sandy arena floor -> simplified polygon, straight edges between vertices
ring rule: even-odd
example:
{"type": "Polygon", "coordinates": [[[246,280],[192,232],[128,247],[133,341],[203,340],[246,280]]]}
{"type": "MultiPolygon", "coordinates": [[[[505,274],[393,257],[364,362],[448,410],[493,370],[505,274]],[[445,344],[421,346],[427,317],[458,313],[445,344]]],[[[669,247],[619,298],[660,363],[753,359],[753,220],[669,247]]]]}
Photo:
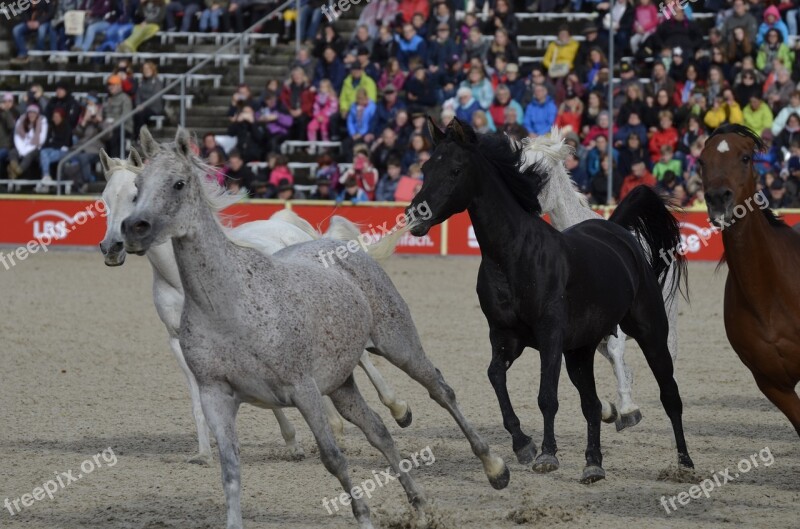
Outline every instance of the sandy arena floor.
{"type": "MultiPolygon", "coordinates": [[[[588,488],[576,482],[584,465],[585,427],[577,393],[563,372],[556,428],[561,469],[551,475],[538,475],[515,461],[486,372],[490,355],[487,328],[474,291],[478,258],[393,258],[386,267],[410,306],[428,354],[457,393],[462,409],[511,468],[511,484],[503,492],[491,489],[476,458],[449,415],[430,400],[424,390],[380,358],[376,363],[414,410],[414,423],[406,430],[397,427],[360,370],[357,379],[367,399],[383,417],[404,455],[430,447],[436,461],[412,472],[433,502],[437,528],[481,529],[498,527],[689,528],[734,527],[781,529],[800,527],[800,442],[787,420],[760,394],[750,374],[726,342],[722,321],[724,272],[714,275],[714,264],[691,265],[692,306],[682,306],[677,376],[684,402],[684,421],[690,450],[702,478],[729,468],[732,478],[740,461],[767,448],[775,462],[755,468],[668,515],[659,499],[689,490],[690,484],[656,479],[677,460],[654,380],[634,343],[627,354],[636,375],[634,395],[646,418],[636,427],[618,434],[611,425],[603,425],[603,446],[607,479],[588,488]]],[[[110,447],[118,460],[114,466],[99,457],[100,466],[73,483],[13,515],[0,506],[0,528],[188,529],[225,527],[225,510],[218,463],[203,468],[183,461],[197,449],[186,384],[167,346],[166,334],[152,306],[150,268],[144,258],[129,257],[124,269],[106,269],[98,252],[52,252],[35,255],[8,271],[0,269],[0,476],[0,501],[17,499],[61,473],[81,474],[82,462],[110,447]]],[[[356,526],[349,509],[329,515],[321,501],[341,493],[338,483],[320,464],[311,435],[295,410],[289,410],[307,457],[301,462],[290,461],[272,413],[244,406],[238,420],[243,468],[243,512],[246,528],[351,528],[356,526]]],[[[540,444],[543,424],[536,402],[539,356],[527,351],[509,374],[510,392],[525,429],[540,444]]],[[[407,527],[409,508],[397,481],[376,490],[369,502],[377,527],[407,527]]],[[[356,484],[387,467],[385,461],[354,426],[347,426],[345,449],[356,484]]],[[[601,397],[616,397],[610,365],[597,355],[596,369],[601,397]]]]}

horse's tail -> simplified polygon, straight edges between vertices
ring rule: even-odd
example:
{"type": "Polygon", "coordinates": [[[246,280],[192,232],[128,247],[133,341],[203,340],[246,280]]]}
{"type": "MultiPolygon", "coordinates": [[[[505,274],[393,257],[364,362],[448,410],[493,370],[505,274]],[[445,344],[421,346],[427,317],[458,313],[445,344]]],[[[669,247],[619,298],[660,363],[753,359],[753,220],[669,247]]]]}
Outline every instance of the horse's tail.
{"type": "Polygon", "coordinates": [[[307,234],[314,240],[322,238],[322,236],[310,223],[291,210],[285,208],[278,211],[271,216],[270,219],[279,220],[292,225],[300,229],[307,234]]]}
{"type": "Polygon", "coordinates": [[[357,224],[339,215],[333,215],[330,220],[330,224],[328,229],[325,233],[323,237],[338,240],[353,240],[358,238],[361,234],[361,230],[357,224]]]}
{"type": "Polygon", "coordinates": [[[398,226],[380,239],[372,243],[366,244],[367,234],[362,234],[359,225],[341,216],[334,215],[331,219],[329,228],[323,237],[341,241],[358,240],[361,245],[372,258],[379,262],[385,260],[393,254],[400,240],[411,228],[411,224],[407,224],[402,226],[398,226]]]}
{"type": "Polygon", "coordinates": [[[649,263],[663,290],[666,282],[671,275],[671,283],[668,287],[667,301],[672,299],[679,288],[688,300],[687,265],[685,256],[680,252],[681,242],[679,223],[667,208],[667,197],[658,194],[648,186],[642,185],[633,189],[614,211],[609,220],[633,232],[645,250],[649,263]]]}

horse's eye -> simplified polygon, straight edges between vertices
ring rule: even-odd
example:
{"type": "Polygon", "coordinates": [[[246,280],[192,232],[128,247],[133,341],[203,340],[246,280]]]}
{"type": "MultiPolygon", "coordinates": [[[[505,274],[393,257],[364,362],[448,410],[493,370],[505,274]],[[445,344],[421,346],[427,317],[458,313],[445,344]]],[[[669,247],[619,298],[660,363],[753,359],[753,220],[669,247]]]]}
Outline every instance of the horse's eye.
{"type": "Polygon", "coordinates": [[[138,198],[138,194],[136,195],[134,195],[133,199],[133,203],[136,203],[138,198]]]}
{"type": "Polygon", "coordinates": [[[175,190],[179,190],[179,191],[183,189],[185,185],[185,181],[181,180],[177,182],[176,182],[173,187],[175,190]]]}
{"type": "Polygon", "coordinates": [[[746,164],[750,162],[751,158],[749,155],[745,155],[743,156],[742,157],[742,162],[746,164]]]}

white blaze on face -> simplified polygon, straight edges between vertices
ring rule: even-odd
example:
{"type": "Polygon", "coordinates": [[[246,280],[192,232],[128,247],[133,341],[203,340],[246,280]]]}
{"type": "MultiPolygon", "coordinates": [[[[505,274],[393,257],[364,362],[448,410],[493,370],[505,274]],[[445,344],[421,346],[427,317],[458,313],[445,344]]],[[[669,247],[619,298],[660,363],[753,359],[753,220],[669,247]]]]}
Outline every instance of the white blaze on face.
{"type": "Polygon", "coordinates": [[[719,143],[717,148],[718,152],[723,153],[727,152],[731,149],[730,148],[726,140],[723,140],[719,143]]]}

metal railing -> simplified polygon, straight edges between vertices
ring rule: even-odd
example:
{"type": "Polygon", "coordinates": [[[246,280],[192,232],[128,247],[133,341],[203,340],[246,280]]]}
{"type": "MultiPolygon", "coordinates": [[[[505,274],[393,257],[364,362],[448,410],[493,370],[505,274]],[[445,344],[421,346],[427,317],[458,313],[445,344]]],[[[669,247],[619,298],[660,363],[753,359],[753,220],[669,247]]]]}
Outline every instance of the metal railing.
{"type": "MultiPolygon", "coordinates": [[[[223,45],[212,54],[163,88],[140,105],[134,108],[85,143],[71,151],[58,162],[56,180],[60,185],[65,164],[90,147],[110,137],[115,129],[120,128],[120,153],[124,157],[125,147],[125,126],[132,117],[146,108],[177,86],[180,86],[180,125],[185,127],[186,106],[185,102],[187,78],[201,69],[214,60],[217,55],[221,54],[238,45],[240,56],[244,56],[244,45],[246,37],[288,7],[294,4],[298,12],[298,22],[297,26],[298,34],[296,46],[299,46],[299,13],[301,5],[301,0],[286,0],[253,24],[236,38],[223,45]]],[[[239,60],[239,78],[240,84],[244,82],[244,74],[245,68],[244,61],[239,60]]],[[[62,187],[58,185],[57,192],[60,196],[62,187]]]]}

